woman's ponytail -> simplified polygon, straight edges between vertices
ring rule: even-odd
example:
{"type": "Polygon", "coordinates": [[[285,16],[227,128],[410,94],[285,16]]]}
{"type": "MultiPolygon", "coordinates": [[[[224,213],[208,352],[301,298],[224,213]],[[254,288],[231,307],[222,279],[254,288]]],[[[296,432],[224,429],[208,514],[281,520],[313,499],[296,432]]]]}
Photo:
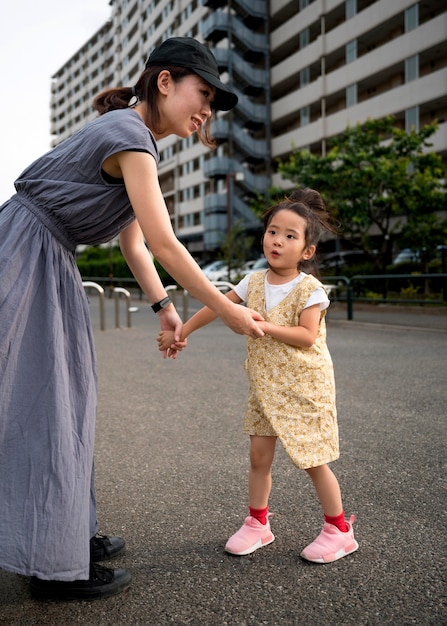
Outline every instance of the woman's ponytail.
{"type": "Polygon", "coordinates": [[[106,90],[98,94],[93,101],[93,108],[101,115],[102,115],[110,111],[127,108],[132,105],[132,99],[135,99],[135,105],[137,101],[134,87],[120,87],[106,90]]]}

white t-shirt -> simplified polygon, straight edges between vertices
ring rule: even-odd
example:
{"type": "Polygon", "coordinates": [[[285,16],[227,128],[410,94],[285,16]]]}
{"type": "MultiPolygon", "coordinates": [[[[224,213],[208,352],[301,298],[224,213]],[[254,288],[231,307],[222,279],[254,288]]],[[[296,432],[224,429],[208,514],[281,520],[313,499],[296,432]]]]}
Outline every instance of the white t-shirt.
{"type": "MultiPolygon", "coordinates": [[[[305,278],[308,274],[302,272],[292,280],[286,283],[278,285],[271,285],[268,281],[268,273],[267,271],[264,283],[265,294],[266,312],[279,304],[290,292],[295,286],[305,278]]],[[[322,287],[317,287],[311,294],[304,308],[314,305],[319,304],[321,311],[329,307],[330,302],[326,292],[322,287]]],[[[248,273],[234,288],[235,292],[243,302],[247,302],[248,288],[250,277],[248,273]]]]}

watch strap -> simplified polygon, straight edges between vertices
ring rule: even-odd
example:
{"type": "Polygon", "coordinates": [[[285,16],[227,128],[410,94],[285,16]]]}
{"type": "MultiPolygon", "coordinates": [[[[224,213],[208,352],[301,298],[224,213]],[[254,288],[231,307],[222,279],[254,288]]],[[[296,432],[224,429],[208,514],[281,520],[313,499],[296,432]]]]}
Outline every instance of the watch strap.
{"type": "Polygon", "coordinates": [[[172,303],[171,297],[167,296],[166,297],[150,306],[155,313],[157,313],[162,309],[166,308],[168,305],[172,303]]]}

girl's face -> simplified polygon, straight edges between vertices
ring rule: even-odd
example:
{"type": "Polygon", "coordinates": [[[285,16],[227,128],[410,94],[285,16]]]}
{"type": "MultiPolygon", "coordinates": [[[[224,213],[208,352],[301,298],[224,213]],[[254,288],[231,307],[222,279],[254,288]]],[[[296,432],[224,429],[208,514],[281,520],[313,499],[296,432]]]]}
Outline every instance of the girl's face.
{"type": "Polygon", "coordinates": [[[170,134],[175,134],[180,137],[187,138],[199,129],[202,125],[212,114],[211,106],[215,95],[215,89],[198,76],[194,74],[185,76],[176,84],[168,71],[162,71],[159,76],[159,86],[160,96],[159,100],[160,124],[162,131],[157,138],[161,138],[170,134]]]}
{"type": "Polygon", "coordinates": [[[307,246],[305,239],[306,223],[305,219],[298,215],[292,210],[284,209],[277,212],[272,218],[264,234],[263,245],[264,254],[273,271],[282,271],[286,270],[296,271],[298,265],[301,260],[309,260],[315,252],[315,246],[307,246]]]}

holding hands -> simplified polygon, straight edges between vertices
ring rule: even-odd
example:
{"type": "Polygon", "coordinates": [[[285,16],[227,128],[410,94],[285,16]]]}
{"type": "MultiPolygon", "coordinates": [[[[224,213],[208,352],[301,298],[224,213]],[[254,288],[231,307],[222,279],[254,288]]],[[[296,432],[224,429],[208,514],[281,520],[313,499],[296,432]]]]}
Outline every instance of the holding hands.
{"type": "MultiPolygon", "coordinates": [[[[178,327],[161,325],[161,330],[157,338],[159,350],[163,352],[163,358],[167,357],[175,359],[180,351],[187,346],[187,338],[191,333],[216,319],[218,315],[207,307],[204,307],[185,323],[180,333],[178,327]]],[[[262,316],[257,312],[249,308],[243,307],[237,304],[238,297],[234,291],[230,291],[224,301],[226,306],[220,315],[225,324],[238,334],[244,334],[253,338],[258,338],[264,336],[263,324],[265,323],[262,316]]]]}
{"type": "Polygon", "coordinates": [[[163,358],[167,358],[167,357],[175,359],[180,351],[187,345],[187,339],[181,341],[175,337],[175,332],[171,330],[161,330],[157,338],[158,346],[158,350],[163,352],[163,358]]]}

